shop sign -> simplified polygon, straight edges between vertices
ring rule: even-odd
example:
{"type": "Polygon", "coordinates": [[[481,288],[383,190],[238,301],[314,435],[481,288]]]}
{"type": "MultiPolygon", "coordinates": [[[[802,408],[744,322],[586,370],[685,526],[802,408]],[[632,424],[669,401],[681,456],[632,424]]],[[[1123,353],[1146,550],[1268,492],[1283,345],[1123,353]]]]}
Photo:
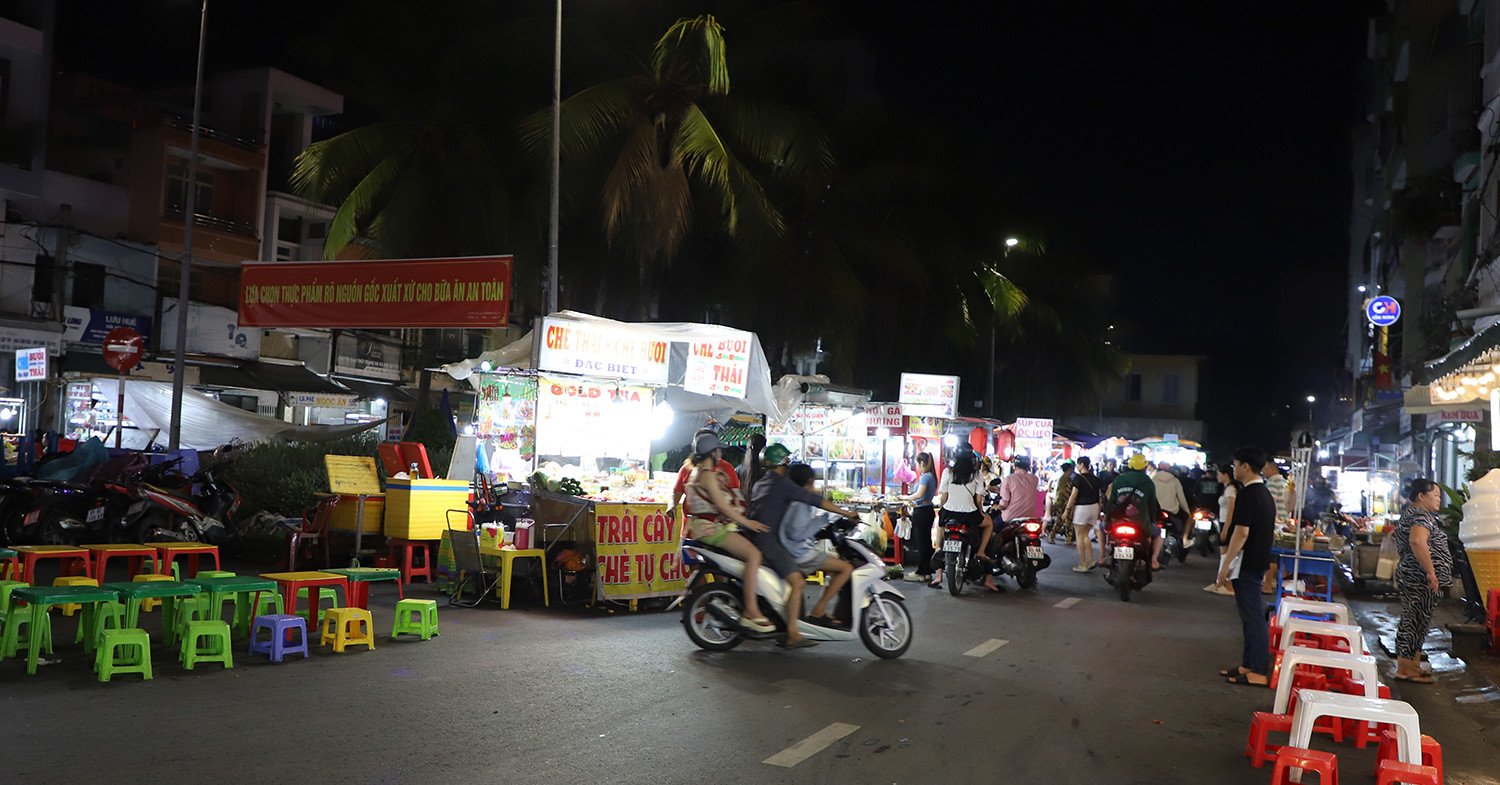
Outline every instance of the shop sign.
{"type": "Polygon", "coordinates": [[[4,327],[0,325],[0,351],[10,352],[37,347],[45,347],[48,355],[56,357],[61,354],[62,342],[60,333],[38,330],[4,327]]]}
{"type": "Polygon", "coordinates": [[[339,336],[335,347],[334,372],[353,376],[399,382],[401,370],[401,350],[399,346],[367,337],[344,334],[339,336]]]}
{"type": "Polygon", "coordinates": [[[42,381],[47,379],[47,347],[38,347],[17,350],[15,364],[15,379],[19,382],[42,381]]]}
{"type": "MultiPolygon", "coordinates": [[[[260,331],[242,329],[235,311],[226,308],[190,302],[188,313],[188,330],[186,348],[189,353],[258,360],[260,353],[260,331]]],[[[176,298],[163,298],[161,333],[161,346],[175,347],[178,320],[176,298]]]]}
{"type": "Polygon", "coordinates": [[[240,317],[244,325],[258,327],[390,328],[504,328],[509,321],[512,256],[493,256],[487,257],[321,262],[253,262],[241,266],[240,317]]]}
{"type": "Polygon", "coordinates": [[[540,377],[538,384],[536,450],[538,455],[571,458],[587,457],[644,460],[649,459],[652,434],[653,391],[646,387],[594,383],[572,379],[540,377]]]}
{"type": "Polygon", "coordinates": [[[538,365],[540,370],[607,378],[612,378],[664,385],[668,382],[669,342],[663,338],[646,335],[636,332],[548,318],[543,321],[543,334],[538,365]]]}
{"type": "Polygon", "coordinates": [[[319,393],[307,392],[288,392],[287,397],[288,405],[318,408],[351,408],[355,403],[358,397],[353,394],[319,393]]]}
{"type": "Polygon", "coordinates": [[[1399,320],[1401,313],[1401,307],[1398,301],[1391,297],[1382,295],[1369,299],[1365,306],[1365,315],[1371,324],[1378,327],[1387,327],[1393,325],[1399,320]]]}
{"type": "Polygon", "coordinates": [[[913,437],[931,439],[939,439],[943,437],[945,424],[943,418],[936,418],[913,416],[908,419],[908,435],[913,437]]]}
{"type": "Polygon", "coordinates": [[[866,409],[868,435],[875,436],[880,428],[885,428],[892,435],[902,435],[905,431],[905,421],[901,404],[875,404],[866,409]]]}
{"type": "Polygon", "coordinates": [[[750,350],[755,338],[751,333],[732,330],[732,334],[710,340],[690,342],[689,347],[684,388],[689,392],[707,395],[722,395],[739,398],[745,398],[750,362],[750,350]]]}
{"type": "Polygon", "coordinates": [[[1486,416],[1482,407],[1459,409],[1445,409],[1437,413],[1437,418],[1442,422],[1477,423],[1482,423],[1486,416]]]}
{"type": "Polygon", "coordinates": [[[1015,440],[1017,448],[1035,456],[1045,456],[1051,454],[1053,438],[1053,420],[1048,418],[1018,418],[1014,426],[1015,440]]]}
{"type": "Polygon", "coordinates": [[[64,342],[88,345],[102,345],[105,338],[112,330],[123,327],[132,329],[145,338],[150,338],[152,323],[152,317],[146,316],[114,312],[101,309],[94,309],[71,306],[64,306],[64,327],[62,338],[64,342]]]}
{"type": "Polygon", "coordinates": [[[902,373],[899,399],[903,412],[909,416],[936,417],[950,419],[956,417],[960,377],[924,374],[902,373]]]}
{"type": "Polygon", "coordinates": [[[679,595],[685,590],[684,581],[685,575],[680,557],[682,533],[680,523],[660,504],[623,504],[595,503],[595,544],[600,598],[617,600],[679,595]]]}

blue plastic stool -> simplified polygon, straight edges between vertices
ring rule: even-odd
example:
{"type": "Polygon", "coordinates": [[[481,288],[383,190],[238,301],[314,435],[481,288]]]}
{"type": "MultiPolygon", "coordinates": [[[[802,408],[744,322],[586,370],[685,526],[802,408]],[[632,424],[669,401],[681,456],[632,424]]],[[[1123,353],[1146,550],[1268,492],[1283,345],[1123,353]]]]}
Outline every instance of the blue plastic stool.
{"type": "Polygon", "coordinates": [[[258,616],[253,621],[248,652],[251,654],[260,653],[268,654],[271,662],[282,662],[285,654],[301,652],[307,659],[310,655],[306,619],[298,615],[273,614],[258,616]],[[295,630],[300,633],[299,643],[293,645],[288,644],[289,633],[295,630]],[[270,640],[258,640],[258,633],[263,630],[269,631],[271,635],[270,640]]]}

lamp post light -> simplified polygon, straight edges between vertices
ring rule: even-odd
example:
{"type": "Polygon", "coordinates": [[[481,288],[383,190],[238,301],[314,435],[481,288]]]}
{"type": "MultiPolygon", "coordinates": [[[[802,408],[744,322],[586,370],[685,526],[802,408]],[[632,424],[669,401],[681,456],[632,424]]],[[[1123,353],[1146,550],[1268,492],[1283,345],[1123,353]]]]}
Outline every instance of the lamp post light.
{"type": "Polygon", "coordinates": [[[191,291],[190,287],[192,270],[193,238],[196,210],[197,175],[206,32],[206,19],[208,0],[203,0],[200,13],[200,23],[190,135],[189,158],[186,175],[186,189],[183,228],[183,252],[179,266],[179,282],[177,302],[177,317],[169,439],[169,451],[176,451],[180,446],[182,410],[186,375],[185,360],[191,291]]]}
{"type": "Polygon", "coordinates": [[[547,313],[555,313],[558,309],[560,193],[560,85],[562,62],[562,40],[563,0],[555,0],[555,14],[551,133],[550,155],[551,175],[549,199],[549,234],[546,300],[547,313]]]}
{"type": "Polygon", "coordinates": [[[1305,399],[1308,405],[1309,418],[1308,419],[1310,427],[1314,421],[1314,405],[1316,402],[1316,396],[1312,395],[1307,395],[1305,399]]]}

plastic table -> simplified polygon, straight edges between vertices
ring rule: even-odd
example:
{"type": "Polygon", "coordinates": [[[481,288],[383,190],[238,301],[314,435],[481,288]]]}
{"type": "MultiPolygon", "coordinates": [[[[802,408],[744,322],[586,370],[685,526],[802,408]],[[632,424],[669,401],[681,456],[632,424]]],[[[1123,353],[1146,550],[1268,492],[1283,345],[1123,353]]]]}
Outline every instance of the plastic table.
{"type": "MultiPolygon", "coordinates": [[[[1307,748],[1311,740],[1314,724],[1323,717],[1354,720],[1364,723],[1393,725],[1397,736],[1397,754],[1400,762],[1421,764],[1421,734],[1418,713],[1407,703],[1395,700],[1354,696],[1315,690],[1303,689],[1294,714],[1289,746],[1297,748],[1307,748]]],[[[1300,782],[1301,770],[1293,769],[1291,773],[1294,782],[1300,782]]],[[[1365,733],[1361,724],[1359,733],[1365,733]]]]}
{"type": "Polygon", "coordinates": [[[1287,710],[1297,667],[1303,663],[1327,669],[1346,670],[1362,680],[1366,696],[1374,698],[1379,696],[1379,683],[1376,660],[1372,655],[1352,654],[1291,645],[1286,651],[1280,664],[1280,671],[1272,709],[1273,713],[1284,714],[1287,710]]]}
{"type": "Polygon", "coordinates": [[[394,582],[398,591],[398,597],[404,599],[400,570],[395,568],[356,567],[358,568],[335,568],[324,570],[325,572],[344,576],[348,582],[348,592],[347,601],[349,606],[368,610],[369,583],[387,581],[394,582]]]}
{"type": "Polygon", "coordinates": [[[1278,559],[1277,589],[1272,600],[1272,608],[1279,613],[1279,604],[1282,596],[1287,594],[1286,583],[1294,572],[1301,578],[1305,576],[1319,576],[1325,580],[1325,590],[1317,595],[1312,595],[1307,592],[1297,593],[1293,590],[1294,595],[1312,597],[1331,603],[1338,570],[1338,561],[1323,552],[1301,551],[1300,562],[1294,569],[1294,562],[1298,559],[1297,552],[1283,548],[1273,548],[1273,553],[1278,559]]]}
{"type": "Polygon", "coordinates": [[[4,563],[0,570],[0,580],[20,580],[22,573],[20,557],[16,551],[8,549],[0,548],[0,563],[4,563]]]}
{"type": "Polygon", "coordinates": [[[163,603],[163,642],[170,645],[176,641],[176,626],[177,598],[197,595],[200,591],[198,587],[177,581],[152,581],[148,582],[120,582],[108,583],[101,586],[118,594],[125,605],[125,629],[138,628],[142,601],[146,599],[160,599],[163,603]]]}
{"type": "Polygon", "coordinates": [[[347,603],[349,595],[349,582],[345,576],[323,571],[299,571],[297,572],[279,572],[262,574],[260,577],[276,582],[281,588],[283,599],[283,607],[286,614],[295,614],[297,593],[299,589],[308,588],[308,601],[310,626],[318,620],[318,593],[314,588],[324,586],[342,587],[347,603]]]}
{"type": "Polygon", "coordinates": [[[106,576],[107,561],[111,558],[127,558],[127,572],[132,577],[141,573],[141,561],[147,557],[152,561],[152,573],[159,573],[160,558],[157,549],[151,545],[115,544],[85,544],[80,546],[91,552],[93,559],[92,576],[102,581],[106,576]]]}
{"type": "Polygon", "coordinates": [[[22,558],[22,581],[30,584],[35,583],[35,564],[42,559],[56,559],[64,562],[64,575],[74,575],[78,565],[82,564],[82,575],[92,577],[91,566],[89,560],[89,551],[82,548],[63,545],[20,545],[12,548],[22,558]]]}
{"type": "Polygon", "coordinates": [[[230,576],[210,578],[190,578],[183,583],[197,586],[209,594],[210,604],[216,608],[222,608],[222,603],[227,596],[233,595],[241,599],[236,604],[234,629],[248,635],[260,593],[264,591],[274,591],[278,588],[275,581],[263,577],[243,576],[230,576]]]}
{"type": "Polygon", "coordinates": [[[159,566],[161,574],[170,574],[170,567],[179,556],[187,557],[189,577],[195,576],[198,570],[199,558],[203,556],[211,556],[216,570],[222,569],[218,546],[195,542],[159,542],[146,544],[158,551],[160,558],[159,566]]]}
{"type": "Polygon", "coordinates": [[[522,558],[536,558],[541,568],[544,606],[550,607],[546,570],[546,552],[541,549],[517,549],[512,547],[502,548],[480,547],[480,555],[498,558],[501,563],[501,580],[496,589],[500,596],[502,609],[508,609],[510,600],[513,569],[513,561],[522,558]]]}
{"type": "Polygon", "coordinates": [[[93,652],[99,636],[102,618],[98,607],[100,603],[117,601],[118,593],[103,587],[81,586],[37,587],[17,587],[12,593],[12,599],[27,603],[26,609],[13,609],[7,621],[6,636],[13,634],[12,627],[17,626],[22,613],[29,613],[29,628],[27,658],[27,671],[30,676],[36,673],[42,636],[41,627],[48,623],[47,614],[51,606],[70,603],[82,605],[82,616],[80,622],[84,629],[84,648],[86,653],[93,652]]]}

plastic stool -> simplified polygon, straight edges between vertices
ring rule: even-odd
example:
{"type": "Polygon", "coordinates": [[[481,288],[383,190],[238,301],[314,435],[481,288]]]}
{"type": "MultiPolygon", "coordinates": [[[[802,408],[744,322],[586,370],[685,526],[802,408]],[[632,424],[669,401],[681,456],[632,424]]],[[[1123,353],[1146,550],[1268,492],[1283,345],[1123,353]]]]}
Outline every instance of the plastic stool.
{"type": "Polygon", "coordinates": [[[1406,785],[1443,785],[1438,769],[1430,766],[1404,763],[1392,760],[1382,760],[1377,764],[1376,773],[1376,785],[1392,785],[1396,783],[1402,783],[1406,785]]]}
{"type": "MultiPolygon", "coordinates": [[[[1313,732],[1330,735],[1336,743],[1343,743],[1346,730],[1349,725],[1342,718],[1322,717],[1313,725],[1313,732]]],[[[1300,691],[1294,689],[1289,697],[1287,712],[1288,716],[1294,714],[1298,702],[1300,691]]]]}
{"type": "Polygon", "coordinates": [[[193,670],[197,663],[219,662],[228,670],[233,667],[229,625],[221,620],[189,621],[183,634],[179,659],[186,670],[193,670]]]}
{"type": "Polygon", "coordinates": [[[1286,746],[1281,748],[1277,755],[1272,778],[1272,785],[1292,785],[1291,773],[1293,769],[1311,770],[1318,773],[1320,785],[1339,785],[1337,757],[1329,753],[1286,746]]]}
{"type": "Polygon", "coordinates": [[[102,633],[96,655],[94,668],[100,682],[109,682],[113,674],[125,674],[136,673],[142,675],[144,681],[153,679],[149,636],[146,630],[138,629],[109,629],[102,633]]]}
{"type": "MultiPolygon", "coordinates": [[[[147,574],[143,573],[137,575],[132,578],[132,582],[170,581],[175,579],[172,576],[159,574],[147,574]]],[[[143,612],[149,612],[164,603],[160,598],[142,598],[140,609],[143,612]]]]}
{"type": "Polygon", "coordinates": [[[426,583],[434,582],[433,571],[433,561],[429,543],[425,541],[396,538],[388,538],[388,554],[402,572],[402,584],[409,585],[418,577],[422,577],[426,583]],[[422,555],[421,564],[416,563],[415,554],[419,549],[422,555]],[[402,553],[397,556],[398,548],[402,553]]]}
{"type": "MultiPolygon", "coordinates": [[[[91,586],[96,587],[100,584],[95,579],[81,576],[66,576],[54,579],[52,586],[91,586]]],[[[82,606],[76,603],[64,603],[59,606],[64,616],[73,616],[82,606]]]]}
{"type": "Polygon", "coordinates": [[[369,650],[373,650],[373,621],[369,610],[357,608],[331,608],[324,617],[321,632],[320,645],[332,644],[335,653],[342,653],[348,645],[366,645],[369,650]]]}
{"type": "MultiPolygon", "coordinates": [[[[11,593],[17,588],[26,587],[30,585],[20,581],[0,581],[0,626],[8,616],[11,610],[12,603],[11,598],[11,593]]],[[[0,629],[4,629],[2,625],[0,629]]]]}
{"type": "Polygon", "coordinates": [[[274,615],[279,615],[284,612],[283,603],[280,593],[272,591],[260,592],[251,616],[274,615]]]}
{"type": "Polygon", "coordinates": [[[437,601],[417,599],[403,599],[397,602],[391,637],[392,641],[402,634],[417,634],[425,641],[438,634],[437,601]]]}
{"type": "Polygon", "coordinates": [[[210,602],[206,595],[195,595],[178,598],[176,605],[176,617],[171,621],[178,631],[178,635],[183,635],[187,626],[191,623],[198,621],[208,621],[214,618],[211,614],[210,602]]]}
{"type": "Polygon", "coordinates": [[[258,615],[254,620],[251,632],[248,654],[262,653],[268,654],[271,662],[282,662],[286,653],[302,653],[305,659],[310,656],[306,621],[302,616],[283,614],[258,615]],[[297,644],[288,645],[287,640],[293,631],[300,632],[297,644]],[[258,632],[263,630],[269,631],[271,635],[270,640],[257,640],[258,632]]]}
{"type": "MultiPolygon", "coordinates": [[[[0,657],[11,657],[29,646],[30,634],[38,634],[30,628],[31,618],[30,613],[18,613],[15,618],[7,620],[3,644],[0,644],[0,657]],[[21,635],[24,627],[25,636],[21,635]]],[[[48,655],[53,653],[50,614],[43,614],[43,626],[39,633],[42,635],[41,645],[48,655]]]]}
{"type": "Polygon", "coordinates": [[[309,627],[317,628],[321,625],[328,611],[338,605],[338,593],[333,587],[318,587],[319,617],[316,621],[309,618],[308,604],[309,588],[298,589],[296,596],[296,604],[302,608],[295,613],[307,620],[309,627]]]}
{"type": "Polygon", "coordinates": [[[201,570],[196,573],[195,578],[210,578],[233,577],[237,577],[236,573],[230,571],[216,570],[201,570]]]}
{"type": "Polygon", "coordinates": [[[1261,768],[1264,762],[1272,762],[1283,745],[1272,745],[1268,743],[1268,736],[1270,732],[1290,733],[1292,725],[1292,716],[1288,714],[1276,714],[1268,712],[1255,712],[1252,717],[1252,723],[1243,754],[1250,759],[1253,767],[1261,768]]]}
{"type": "MultiPolygon", "coordinates": [[[[125,612],[124,605],[117,601],[99,603],[98,609],[101,616],[101,631],[110,629],[117,630],[122,629],[125,612]]],[[[75,634],[75,643],[82,643],[85,625],[80,623],[75,634]]]]}
{"type": "MultiPolygon", "coordinates": [[[[1422,765],[1431,767],[1436,770],[1440,783],[1444,775],[1443,758],[1441,746],[1433,737],[1426,735],[1421,735],[1421,757],[1422,765]]],[[[1384,729],[1379,732],[1378,744],[1377,761],[1397,761],[1398,747],[1396,734],[1392,730],[1384,729]]],[[[1379,768],[1376,773],[1379,777],[1379,768]]]]}

